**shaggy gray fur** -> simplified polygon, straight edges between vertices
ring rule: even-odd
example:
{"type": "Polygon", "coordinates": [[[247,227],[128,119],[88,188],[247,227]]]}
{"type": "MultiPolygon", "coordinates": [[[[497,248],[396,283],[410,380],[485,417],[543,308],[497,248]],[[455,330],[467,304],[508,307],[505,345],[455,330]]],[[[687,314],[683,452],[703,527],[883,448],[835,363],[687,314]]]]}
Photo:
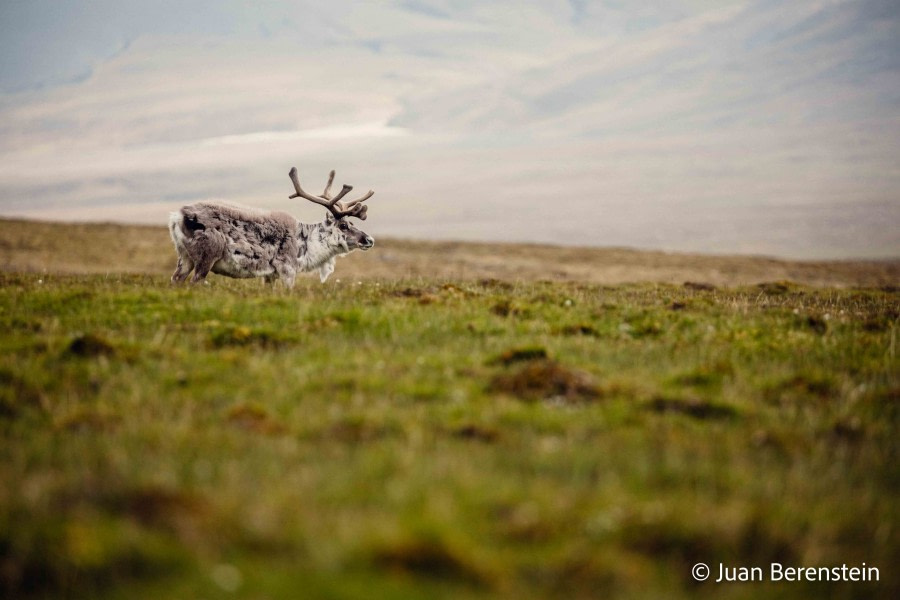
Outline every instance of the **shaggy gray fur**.
{"type": "Polygon", "coordinates": [[[268,212],[220,203],[200,202],[182,208],[170,215],[169,228],[178,256],[177,267],[171,278],[176,284],[184,281],[193,270],[192,282],[203,281],[209,272],[236,278],[265,277],[269,283],[280,277],[288,288],[292,287],[297,273],[318,270],[323,283],[333,271],[335,258],[357,249],[367,250],[374,245],[374,240],[345,219],[336,220],[329,214],[322,223],[310,224],[299,223],[293,216],[283,212],[268,212]]]}

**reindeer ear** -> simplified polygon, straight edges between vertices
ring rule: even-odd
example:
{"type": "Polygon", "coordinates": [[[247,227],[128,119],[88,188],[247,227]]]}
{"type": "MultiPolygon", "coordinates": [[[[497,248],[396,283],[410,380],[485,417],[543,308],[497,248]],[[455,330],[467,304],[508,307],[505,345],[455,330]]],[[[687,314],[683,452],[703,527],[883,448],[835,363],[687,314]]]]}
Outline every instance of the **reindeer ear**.
{"type": "Polygon", "coordinates": [[[335,220],[334,216],[330,213],[329,212],[326,216],[325,223],[329,225],[334,224],[335,220]]]}

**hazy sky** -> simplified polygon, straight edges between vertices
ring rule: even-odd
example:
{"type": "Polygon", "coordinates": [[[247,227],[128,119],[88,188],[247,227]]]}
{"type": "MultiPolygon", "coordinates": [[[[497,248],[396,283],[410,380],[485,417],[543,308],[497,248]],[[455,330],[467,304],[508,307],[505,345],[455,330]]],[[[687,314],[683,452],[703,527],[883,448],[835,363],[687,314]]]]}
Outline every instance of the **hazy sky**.
{"type": "Polygon", "coordinates": [[[71,220],[110,220],[164,224],[167,212],[189,202],[211,198],[292,212],[308,222],[322,217],[320,208],[286,199],[292,190],[286,172],[296,164],[307,189],[320,190],[331,167],[361,192],[375,188],[365,229],[372,234],[421,238],[506,240],[809,257],[900,257],[900,4],[896,0],[750,1],[513,1],[273,2],[109,1],[75,2],[6,0],[0,4],[0,214],[71,220]]]}

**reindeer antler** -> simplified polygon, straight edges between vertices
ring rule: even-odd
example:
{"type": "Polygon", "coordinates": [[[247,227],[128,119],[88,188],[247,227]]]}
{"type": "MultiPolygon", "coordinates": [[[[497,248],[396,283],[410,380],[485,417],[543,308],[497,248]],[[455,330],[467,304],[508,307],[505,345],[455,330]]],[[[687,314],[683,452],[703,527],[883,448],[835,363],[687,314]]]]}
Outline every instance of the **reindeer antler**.
{"type": "Polygon", "coordinates": [[[330,171],[328,182],[323,192],[319,197],[308,194],[301,188],[296,167],[292,167],[288,174],[297,192],[288,198],[301,197],[317,204],[324,206],[338,219],[345,217],[355,217],[362,220],[366,220],[367,205],[360,204],[375,194],[371,190],[361,198],[344,203],[341,202],[342,198],[352,190],[352,186],[344,184],[340,192],[332,198],[330,191],[335,175],[335,170],[330,171]]]}

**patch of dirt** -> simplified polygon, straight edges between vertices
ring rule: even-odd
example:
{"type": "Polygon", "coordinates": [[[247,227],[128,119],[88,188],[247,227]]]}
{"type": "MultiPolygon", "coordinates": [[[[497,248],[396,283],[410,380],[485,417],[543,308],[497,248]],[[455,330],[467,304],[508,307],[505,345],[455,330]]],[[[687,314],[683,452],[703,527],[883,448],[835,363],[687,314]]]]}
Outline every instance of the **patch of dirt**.
{"type": "Polygon", "coordinates": [[[673,381],[678,384],[684,386],[703,388],[707,388],[719,386],[725,378],[733,376],[734,370],[730,362],[724,361],[720,361],[715,363],[702,365],[694,369],[681,374],[675,377],[673,381]]]}
{"type": "Polygon", "coordinates": [[[764,391],[764,396],[767,401],[775,403],[789,403],[809,399],[827,400],[836,396],[838,392],[833,381],[829,377],[817,375],[804,375],[800,374],[789,378],[779,383],[767,387],[764,391]]]}
{"type": "Polygon", "coordinates": [[[815,315],[809,315],[802,319],[802,324],[817,334],[822,335],[826,333],[828,329],[827,321],[822,317],[815,315]]]}
{"type": "Polygon", "coordinates": [[[226,420],[233,425],[243,430],[266,435],[276,435],[285,433],[287,429],[284,425],[271,418],[263,407],[249,404],[239,404],[230,408],[226,415],[226,420]]]}
{"type": "Polygon", "coordinates": [[[509,300],[501,300],[493,305],[490,310],[491,313],[500,316],[505,317],[511,314],[515,314],[515,310],[513,306],[509,300]]]}
{"type": "Polygon", "coordinates": [[[512,290],[514,286],[507,282],[494,278],[481,278],[478,283],[483,287],[493,288],[503,290],[512,290]]]}
{"type": "Polygon", "coordinates": [[[385,437],[395,430],[382,425],[378,425],[355,419],[345,419],[333,424],[327,428],[324,436],[330,439],[345,443],[350,443],[355,444],[376,441],[385,437]]]}
{"type": "Polygon", "coordinates": [[[592,401],[601,397],[602,393],[589,374],[567,368],[552,360],[543,359],[530,361],[514,372],[497,374],[490,382],[489,390],[493,392],[508,393],[521,399],[531,401],[553,399],[571,403],[592,401]]]}
{"type": "Polygon", "coordinates": [[[767,295],[783,295],[790,291],[791,286],[790,282],[784,281],[778,281],[774,282],[765,282],[758,284],[758,288],[767,295]]]}
{"type": "Polygon", "coordinates": [[[238,326],[228,327],[216,330],[210,336],[210,343],[213,348],[254,346],[267,349],[277,349],[295,342],[293,340],[277,332],[260,329],[254,329],[247,326],[239,325],[238,326]]]}
{"type": "Polygon", "coordinates": [[[862,325],[862,329],[867,332],[874,333],[887,331],[897,323],[900,316],[896,310],[886,310],[881,314],[877,314],[866,318],[862,325]]]}
{"type": "Polygon", "coordinates": [[[529,361],[549,358],[547,352],[543,347],[536,346],[534,347],[516,348],[507,350],[500,355],[488,361],[488,365],[501,365],[508,366],[517,362],[529,361]]]}
{"type": "Polygon", "coordinates": [[[498,440],[500,436],[499,432],[495,429],[475,424],[468,424],[456,428],[452,431],[452,435],[457,438],[468,440],[477,441],[485,443],[492,443],[498,440]]]}
{"type": "Polygon", "coordinates": [[[574,335],[597,336],[598,332],[591,325],[583,324],[576,324],[572,325],[567,325],[560,328],[559,333],[563,335],[574,335]]]}
{"type": "Polygon", "coordinates": [[[858,418],[851,418],[847,419],[841,419],[835,422],[831,428],[829,434],[835,440],[850,443],[855,443],[864,439],[866,433],[862,424],[858,418]]]}
{"type": "Polygon", "coordinates": [[[40,390],[16,374],[3,368],[0,372],[0,418],[16,418],[25,410],[36,407],[40,407],[42,396],[40,390]]]}
{"type": "Polygon", "coordinates": [[[384,546],[373,551],[372,560],[377,567],[387,570],[440,580],[459,580],[469,583],[483,583],[484,579],[479,570],[452,551],[444,544],[436,540],[415,540],[384,546]]]}
{"type": "Polygon", "coordinates": [[[156,486],[149,486],[128,491],[111,499],[110,502],[117,511],[127,514],[143,525],[159,527],[166,529],[179,529],[181,518],[197,516],[204,513],[208,510],[208,505],[201,497],[174,490],[156,486]]]}
{"type": "Polygon", "coordinates": [[[422,297],[426,292],[426,290],[408,287],[394,292],[391,294],[397,297],[418,298],[422,297]]]}
{"type": "Polygon", "coordinates": [[[91,333],[87,333],[75,337],[65,351],[71,356],[84,357],[111,356],[116,354],[115,347],[106,339],[98,335],[91,333]]]}
{"type": "Polygon", "coordinates": [[[663,396],[657,396],[648,403],[647,408],[655,412],[684,414],[693,418],[704,420],[726,419],[735,417],[738,413],[733,407],[694,398],[674,398],[663,396]]]}

